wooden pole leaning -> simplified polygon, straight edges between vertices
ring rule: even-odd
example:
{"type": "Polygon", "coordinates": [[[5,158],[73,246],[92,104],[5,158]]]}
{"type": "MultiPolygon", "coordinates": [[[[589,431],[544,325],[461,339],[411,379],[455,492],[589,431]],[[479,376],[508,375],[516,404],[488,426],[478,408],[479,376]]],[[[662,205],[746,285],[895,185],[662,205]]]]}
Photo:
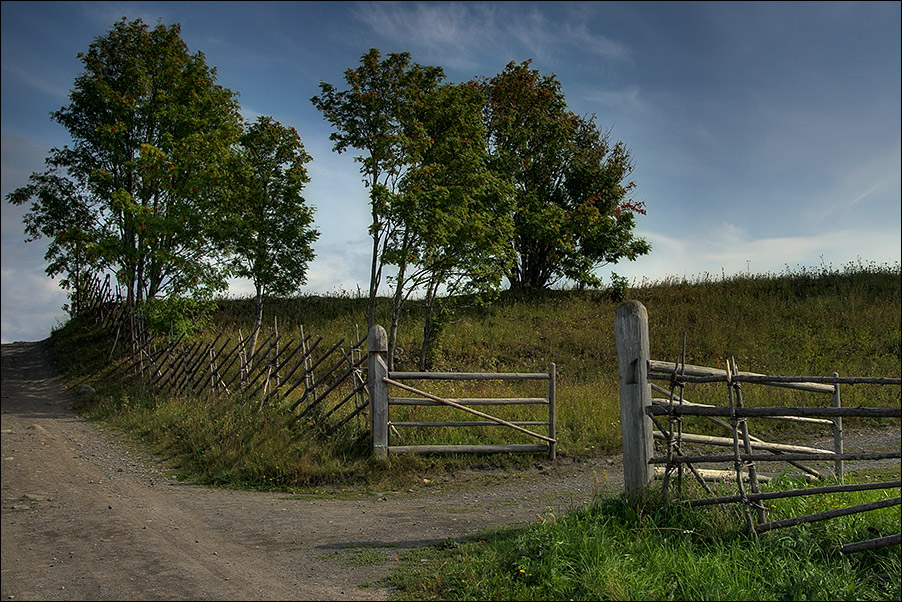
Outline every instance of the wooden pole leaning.
{"type": "Polygon", "coordinates": [[[648,377],[649,353],[648,316],[646,308],[637,301],[631,300],[623,303],[616,309],[615,324],[615,334],[618,357],[621,418],[624,462],[624,486],[627,494],[641,494],[654,478],[654,469],[649,462],[653,454],[653,423],[645,411],[652,403],[651,387],[648,377]]]}

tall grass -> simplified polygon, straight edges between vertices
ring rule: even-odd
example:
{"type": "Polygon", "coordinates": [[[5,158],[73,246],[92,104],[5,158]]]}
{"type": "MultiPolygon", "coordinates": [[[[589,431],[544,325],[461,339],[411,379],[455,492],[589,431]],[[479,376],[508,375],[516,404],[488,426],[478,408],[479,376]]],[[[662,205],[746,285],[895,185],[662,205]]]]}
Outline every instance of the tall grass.
{"type": "MultiPolygon", "coordinates": [[[[899,266],[858,265],[764,275],[744,275],[716,279],[706,275],[691,280],[674,278],[634,285],[627,295],[643,303],[649,311],[651,352],[655,359],[676,360],[686,338],[686,363],[717,366],[734,356],[741,370],[781,375],[899,376],[902,285],[899,266]]],[[[372,482],[387,479],[403,485],[413,471],[439,470],[460,463],[476,465],[530,462],[535,458],[522,456],[394,457],[386,464],[374,465],[367,455],[367,421],[351,422],[343,431],[331,434],[314,421],[298,420],[283,405],[262,408],[249,399],[180,399],[147,392],[142,383],[126,378],[108,361],[114,338],[85,320],[74,320],[53,334],[58,364],[71,380],[93,384],[98,394],[80,401],[79,410],[132,434],[170,461],[184,477],[206,483],[265,488],[376,486],[372,482]]],[[[507,293],[491,306],[462,305],[446,329],[435,359],[437,371],[544,372],[553,361],[558,370],[557,417],[558,454],[574,456],[617,453],[620,448],[618,372],[613,323],[617,303],[606,291],[551,291],[530,295],[507,293]]],[[[300,339],[300,332],[324,337],[324,345],[363,336],[367,301],[355,295],[299,297],[268,302],[268,320],[286,338],[300,339]]],[[[392,435],[392,444],[535,443],[500,427],[459,429],[400,429],[392,435]]],[[[492,382],[429,384],[428,391],[446,397],[544,397],[544,381],[511,384],[492,382]]],[[[413,302],[402,320],[396,369],[416,370],[422,320],[421,308],[413,302]]],[[[252,299],[221,301],[214,315],[217,332],[248,335],[254,318],[252,299]]],[[[782,403],[827,405],[813,394],[748,386],[744,392],[747,405],[782,403]]],[[[898,405],[899,388],[855,386],[843,388],[844,405],[898,405]]],[[[392,408],[392,420],[462,420],[445,408],[392,408]]],[[[724,403],[723,387],[687,387],[686,396],[692,402],[724,403]]],[[[543,407],[492,410],[505,420],[546,420],[543,407]]],[[[789,427],[762,423],[751,434],[788,436],[789,427]]],[[[379,308],[380,320],[387,318],[390,307],[387,299],[379,308]]],[[[199,335],[212,340],[214,332],[199,335]]]]}
{"type": "MultiPolygon", "coordinates": [[[[653,494],[637,503],[624,497],[603,497],[582,509],[562,517],[546,514],[534,526],[483,533],[469,540],[411,551],[387,581],[397,600],[898,600],[900,595],[900,554],[897,546],[844,556],[837,545],[872,538],[874,532],[893,533],[899,529],[898,507],[832,520],[829,525],[805,526],[756,536],[741,529],[744,523],[736,507],[689,508],[663,503],[653,494]]],[[[823,504],[846,505],[866,502],[885,494],[868,492],[780,500],[770,505],[770,516],[775,519],[823,510],[823,504]]]]}

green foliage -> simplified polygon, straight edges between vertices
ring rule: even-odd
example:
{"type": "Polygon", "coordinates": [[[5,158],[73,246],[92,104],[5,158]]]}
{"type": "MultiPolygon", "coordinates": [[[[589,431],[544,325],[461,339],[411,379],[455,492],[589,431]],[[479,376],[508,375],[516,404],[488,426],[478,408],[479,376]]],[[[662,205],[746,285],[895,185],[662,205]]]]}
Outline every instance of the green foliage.
{"type": "Polygon", "coordinates": [[[235,275],[251,279],[260,295],[286,296],[295,293],[298,287],[305,283],[308,263],[315,257],[312,246],[320,233],[312,227],[313,210],[301,195],[302,189],[310,181],[305,165],[310,159],[295,128],[284,126],[269,117],[260,117],[242,134],[232,170],[232,200],[220,223],[226,249],[232,258],[235,275]]]}
{"type": "Polygon", "coordinates": [[[215,309],[215,304],[211,299],[200,296],[191,297],[173,297],[148,299],[139,305],[139,312],[151,334],[169,336],[173,341],[183,337],[190,338],[202,332],[209,330],[213,325],[213,313],[215,309]]]}
{"type": "Polygon", "coordinates": [[[593,118],[579,117],[568,110],[560,82],[553,76],[543,76],[526,61],[520,64],[510,62],[503,72],[479,85],[487,98],[485,114],[491,158],[490,167],[513,185],[516,191],[516,204],[513,215],[516,231],[514,242],[516,261],[508,274],[512,289],[545,289],[563,279],[582,285],[598,286],[595,268],[624,259],[632,260],[651,251],[645,240],[634,237],[635,215],[645,213],[644,204],[629,197],[636,184],[627,180],[632,170],[630,154],[622,142],[612,143],[607,132],[600,132],[593,118]]]}
{"type": "MultiPolygon", "coordinates": [[[[349,90],[337,91],[331,84],[321,83],[322,95],[311,100],[337,130],[331,136],[339,153],[351,147],[363,151],[361,171],[371,191],[373,253],[370,288],[370,326],[374,321],[375,301],[384,266],[395,266],[393,306],[389,337],[390,363],[393,359],[402,307],[414,290],[423,290],[431,305],[441,290],[450,295],[497,290],[511,260],[510,241],[513,229],[510,187],[487,168],[485,132],[480,117],[484,100],[475,85],[441,84],[445,73],[439,68],[411,64],[409,54],[391,54],[383,60],[375,48],[361,58],[361,66],[344,74],[349,90]]],[[[425,348],[434,330],[427,319],[425,348]]]]}
{"type": "MultiPolygon", "coordinates": [[[[558,518],[551,511],[540,516],[537,525],[482,534],[464,542],[417,550],[406,555],[401,568],[385,581],[395,589],[395,600],[736,600],[894,600],[900,597],[900,557],[897,545],[844,557],[835,549],[839,544],[871,538],[867,529],[898,531],[898,509],[887,508],[845,523],[831,521],[828,528],[796,528],[755,537],[742,531],[743,522],[736,508],[723,506],[693,509],[662,503],[652,496],[642,502],[621,497],[602,498],[576,512],[558,518]]],[[[818,511],[824,496],[791,499],[801,513],[818,511]]],[[[880,498],[882,493],[844,494],[843,506],[880,498]]]]}
{"type": "Polygon", "coordinates": [[[629,283],[628,279],[624,277],[612,272],[611,277],[612,282],[610,287],[607,290],[608,296],[611,301],[618,303],[624,301],[627,297],[629,289],[629,283]]]}
{"type": "Polygon", "coordinates": [[[310,181],[305,165],[310,159],[296,130],[285,126],[269,117],[260,117],[243,132],[233,159],[231,174],[231,201],[215,226],[216,236],[229,258],[234,275],[251,279],[255,287],[257,312],[253,330],[255,338],[250,350],[252,355],[263,318],[264,298],[274,295],[285,296],[295,293],[306,281],[308,264],[316,257],[312,245],[320,234],[313,226],[313,210],[301,195],[303,187],[310,181]]]}
{"type": "Polygon", "coordinates": [[[238,110],[232,92],[215,83],[215,71],[206,65],[203,54],[189,54],[178,25],[148,27],[139,19],[129,22],[123,18],[79,56],[86,70],[75,79],[69,104],[52,114],[53,119],[67,129],[74,146],[50,150],[47,172],[32,174],[29,185],[12,192],[8,198],[17,205],[33,200],[25,228],[30,238],[48,237],[48,274],[67,273],[69,284],[81,270],[97,273],[110,268],[127,290],[129,302],[157,296],[225,285],[205,236],[207,222],[216,212],[225,159],[238,132],[238,110]]]}
{"type": "Polygon", "coordinates": [[[370,189],[370,204],[372,219],[369,233],[373,241],[371,262],[368,325],[374,324],[377,293],[382,279],[383,254],[398,225],[391,203],[398,195],[401,177],[412,166],[411,153],[418,143],[411,139],[415,132],[407,131],[414,106],[445,78],[441,67],[426,67],[412,63],[409,53],[390,53],[384,59],[376,48],[361,56],[361,65],[356,69],[347,69],[344,74],[348,89],[339,90],[327,82],[320,82],[321,94],[310,99],[336,130],[329,137],[335,142],[333,149],[340,154],[352,148],[364,153],[354,159],[360,163],[365,185],[370,189]]]}

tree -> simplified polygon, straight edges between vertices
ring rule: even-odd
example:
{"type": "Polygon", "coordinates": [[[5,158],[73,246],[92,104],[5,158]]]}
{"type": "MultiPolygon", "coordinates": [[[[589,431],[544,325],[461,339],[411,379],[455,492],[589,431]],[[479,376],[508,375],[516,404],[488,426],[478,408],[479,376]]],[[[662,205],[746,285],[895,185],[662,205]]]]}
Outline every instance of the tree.
{"type": "Polygon", "coordinates": [[[113,270],[132,304],[161,295],[220,288],[225,285],[224,271],[208,236],[210,223],[225,198],[223,191],[223,169],[241,127],[234,93],[216,84],[215,69],[207,67],[203,53],[190,54],[180,35],[179,25],[148,27],[139,19],[129,22],[123,18],[79,56],[86,70],[76,78],[68,103],[51,117],[67,129],[73,145],[51,149],[45,172],[32,174],[28,184],[8,196],[14,205],[32,201],[25,229],[31,238],[49,237],[50,275],[64,272],[74,276],[85,266],[92,271],[113,270]]]}
{"type": "Polygon", "coordinates": [[[300,137],[294,128],[284,126],[270,117],[260,117],[245,130],[234,158],[232,202],[222,224],[222,241],[230,256],[235,275],[251,279],[255,288],[256,315],[250,354],[253,355],[262,321],[264,298],[271,295],[289,295],[306,282],[308,263],[316,257],[311,244],[319,238],[319,232],[313,228],[313,209],[307,205],[300,192],[310,179],[304,165],[312,159],[306,152],[300,137]]]}
{"type": "MultiPolygon", "coordinates": [[[[442,84],[444,76],[442,69],[411,64],[409,54],[391,54],[383,61],[375,48],[363,56],[360,68],[344,73],[350,89],[339,91],[329,84],[321,83],[322,95],[311,99],[338,131],[331,135],[338,153],[353,147],[367,153],[357,159],[370,192],[373,250],[371,270],[369,324],[375,324],[375,301],[384,266],[396,266],[389,338],[389,362],[392,367],[402,306],[414,292],[425,288],[427,307],[432,307],[443,285],[451,291],[491,288],[493,281],[501,281],[498,258],[503,257],[510,234],[509,190],[488,170],[481,113],[483,100],[478,89],[471,85],[442,84]]],[[[424,339],[425,347],[432,331],[428,311],[424,339]]]]}
{"type": "Polygon", "coordinates": [[[409,142],[402,133],[402,122],[422,93],[435,88],[444,77],[443,69],[412,63],[409,53],[391,53],[383,60],[378,49],[372,49],[361,57],[361,65],[356,69],[347,69],[344,74],[348,89],[340,90],[325,82],[320,83],[321,94],[312,98],[311,102],[336,129],[329,137],[335,143],[332,149],[339,153],[355,148],[365,153],[355,158],[361,165],[360,170],[370,193],[371,224],[369,230],[372,241],[371,269],[369,291],[368,327],[375,325],[375,304],[384,266],[383,257],[386,246],[393,238],[397,226],[396,213],[389,210],[389,205],[409,164],[406,146],[409,142]]]}
{"type": "Polygon", "coordinates": [[[545,289],[565,278],[581,286],[600,284],[595,269],[625,258],[632,260],[650,251],[650,244],[634,236],[635,214],[645,214],[645,205],[629,197],[635,185],[627,180],[632,170],[630,155],[623,142],[611,143],[608,132],[600,132],[594,118],[582,118],[569,111],[559,81],[553,76],[543,76],[527,62],[509,63],[501,74],[479,83],[486,96],[485,116],[492,169],[510,180],[516,191],[514,251],[517,259],[507,274],[512,289],[545,289]]]}
{"type": "MultiPolygon", "coordinates": [[[[384,255],[386,263],[397,266],[390,333],[395,333],[403,305],[414,291],[424,292],[425,315],[420,360],[420,369],[428,369],[442,326],[449,315],[451,303],[438,301],[441,292],[446,300],[469,294],[482,300],[496,293],[512,258],[509,252],[513,226],[511,217],[512,191],[504,181],[488,169],[484,128],[480,118],[483,102],[479,89],[471,85],[446,84],[424,94],[405,124],[406,139],[410,140],[410,168],[401,180],[397,196],[387,205],[395,214],[396,228],[384,255]]],[[[390,347],[396,337],[390,336],[390,347]]]]}

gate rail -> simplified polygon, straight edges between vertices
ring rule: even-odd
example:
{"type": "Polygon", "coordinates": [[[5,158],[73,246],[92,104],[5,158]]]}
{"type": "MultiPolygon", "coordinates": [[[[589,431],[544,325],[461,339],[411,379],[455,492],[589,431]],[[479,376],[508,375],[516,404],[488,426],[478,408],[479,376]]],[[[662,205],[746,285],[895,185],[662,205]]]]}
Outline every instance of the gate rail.
{"type": "Polygon", "coordinates": [[[387,348],[384,328],[375,325],[370,331],[368,342],[369,357],[368,374],[370,390],[373,444],[373,453],[383,459],[390,453],[494,453],[517,452],[547,452],[552,461],[556,456],[555,421],[556,365],[551,364],[547,373],[446,373],[424,372],[389,372],[384,358],[387,348]],[[539,444],[449,445],[419,445],[397,446],[389,445],[389,430],[396,427],[473,427],[498,425],[506,427],[543,441],[539,444]],[[474,398],[446,399],[415,388],[398,380],[547,380],[549,385],[547,398],[474,398]],[[390,421],[389,410],[390,405],[401,406],[449,406],[486,420],[480,421],[390,421]],[[507,421],[474,409],[470,406],[548,405],[548,421],[507,421]],[[388,386],[394,386],[418,397],[389,397],[388,386]],[[547,426],[548,436],[528,430],[524,426],[547,426]]]}

